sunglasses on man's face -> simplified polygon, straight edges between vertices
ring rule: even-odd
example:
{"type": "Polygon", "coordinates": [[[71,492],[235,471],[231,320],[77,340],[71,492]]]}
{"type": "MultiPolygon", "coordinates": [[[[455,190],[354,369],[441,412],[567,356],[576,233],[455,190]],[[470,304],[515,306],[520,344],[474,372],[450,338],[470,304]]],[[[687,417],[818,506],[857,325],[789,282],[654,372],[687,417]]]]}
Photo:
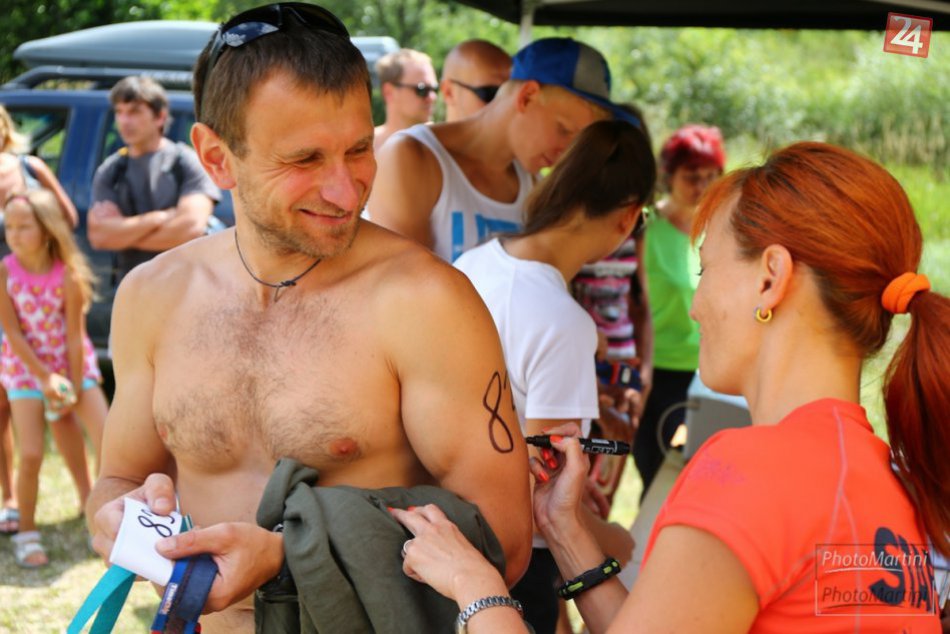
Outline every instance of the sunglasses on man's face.
{"type": "Polygon", "coordinates": [[[420,82],[416,84],[412,84],[396,82],[391,82],[396,86],[402,88],[408,88],[413,90],[418,97],[423,99],[427,98],[430,93],[434,94],[438,94],[439,89],[439,85],[429,85],[423,82],[420,82]]]}
{"type": "Polygon", "coordinates": [[[231,48],[238,48],[264,36],[288,28],[290,19],[296,21],[299,25],[314,31],[328,32],[348,39],[349,34],[345,26],[335,15],[319,6],[300,2],[277,3],[251,9],[236,16],[219,27],[214,36],[203,78],[201,106],[203,110],[209,80],[215,66],[226,47],[231,48]]]}
{"type": "Polygon", "coordinates": [[[451,82],[468,90],[475,94],[482,102],[487,104],[493,100],[501,86],[488,85],[476,87],[454,79],[450,79],[451,82]]]}

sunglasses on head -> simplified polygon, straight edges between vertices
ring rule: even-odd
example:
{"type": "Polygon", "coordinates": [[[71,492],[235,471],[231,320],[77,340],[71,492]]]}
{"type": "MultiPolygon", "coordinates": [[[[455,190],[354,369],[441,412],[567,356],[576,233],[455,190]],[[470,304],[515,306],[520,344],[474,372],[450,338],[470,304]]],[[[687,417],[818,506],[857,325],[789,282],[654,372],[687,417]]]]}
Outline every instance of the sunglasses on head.
{"type": "Polygon", "coordinates": [[[345,26],[335,15],[319,6],[300,2],[288,2],[271,4],[251,9],[237,15],[221,25],[215,34],[203,76],[201,106],[203,110],[209,80],[216,64],[226,48],[238,48],[262,37],[288,28],[291,19],[299,25],[314,31],[322,31],[349,38],[349,34],[345,26]]]}
{"type": "Polygon", "coordinates": [[[487,103],[491,102],[496,95],[501,86],[489,85],[476,87],[454,79],[450,79],[451,82],[464,88],[474,93],[482,102],[487,103]]]}
{"type": "Polygon", "coordinates": [[[396,82],[391,82],[396,86],[402,88],[408,88],[413,90],[418,97],[423,98],[427,98],[430,93],[438,94],[439,89],[439,85],[429,85],[423,82],[420,82],[416,84],[411,84],[396,82]]]}

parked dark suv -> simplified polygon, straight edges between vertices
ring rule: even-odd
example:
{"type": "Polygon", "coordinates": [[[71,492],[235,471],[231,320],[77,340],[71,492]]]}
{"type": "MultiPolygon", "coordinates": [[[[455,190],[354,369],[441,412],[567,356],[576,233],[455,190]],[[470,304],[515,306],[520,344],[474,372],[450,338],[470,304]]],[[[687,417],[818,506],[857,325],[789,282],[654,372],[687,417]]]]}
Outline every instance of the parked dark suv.
{"type": "MultiPolygon", "coordinates": [[[[115,290],[112,281],[112,253],[91,250],[86,235],[86,211],[89,207],[94,172],[103,159],[123,145],[115,127],[108,91],[120,78],[135,74],[148,74],[168,89],[171,119],[166,135],[173,140],[189,142],[189,131],[194,121],[193,102],[190,92],[191,67],[217,25],[209,22],[167,21],[141,21],[93,28],[25,43],[13,55],[28,67],[28,71],[0,87],[0,101],[12,115],[20,131],[29,136],[31,153],[40,156],[57,175],[79,212],[78,241],[88,255],[99,280],[99,300],[93,304],[87,319],[89,334],[95,345],[105,374],[111,375],[108,341],[111,311],[115,290]]],[[[366,57],[371,71],[376,59],[386,53],[398,49],[397,43],[390,37],[357,37],[352,39],[366,57]]],[[[226,192],[213,213],[222,225],[232,225],[234,220],[230,193],[226,192]]]]}

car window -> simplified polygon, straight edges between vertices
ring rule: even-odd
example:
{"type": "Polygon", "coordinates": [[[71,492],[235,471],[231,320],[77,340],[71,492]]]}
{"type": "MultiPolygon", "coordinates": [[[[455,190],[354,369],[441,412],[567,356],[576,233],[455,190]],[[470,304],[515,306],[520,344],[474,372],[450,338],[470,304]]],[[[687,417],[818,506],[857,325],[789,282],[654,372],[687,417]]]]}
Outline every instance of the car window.
{"type": "Polygon", "coordinates": [[[19,132],[27,136],[29,140],[29,152],[38,155],[51,169],[54,173],[58,173],[59,162],[63,149],[68,112],[66,109],[38,109],[34,108],[26,109],[19,109],[10,106],[9,111],[19,132]]]}

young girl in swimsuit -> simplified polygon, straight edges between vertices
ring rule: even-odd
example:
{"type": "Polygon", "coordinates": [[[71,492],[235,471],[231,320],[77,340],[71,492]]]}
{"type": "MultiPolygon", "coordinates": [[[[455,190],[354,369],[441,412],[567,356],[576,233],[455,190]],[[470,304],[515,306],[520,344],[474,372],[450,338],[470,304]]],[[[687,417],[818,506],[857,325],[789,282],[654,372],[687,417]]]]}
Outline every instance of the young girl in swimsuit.
{"type": "Polygon", "coordinates": [[[43,459],[45,422],[55,425],[60,416],[72,411],[81,419],[98,455],[107,405],[99,384],[101,377],[91,342],[85,333],[84,314],[92,299],[92,273],[74,240],[53,193],[47,190],[40,189],[11,195],[4,206],[6,240],[12,252],[0,262],[0,320],[4,332],[0,354],[0,380],[10,399],[19,460],[16,477],[16,487],[20,508],[20,533],[13,538],[17,564],[26,567],[38,567],[48,563],[35,522],[39,470],[43,459]]]}

